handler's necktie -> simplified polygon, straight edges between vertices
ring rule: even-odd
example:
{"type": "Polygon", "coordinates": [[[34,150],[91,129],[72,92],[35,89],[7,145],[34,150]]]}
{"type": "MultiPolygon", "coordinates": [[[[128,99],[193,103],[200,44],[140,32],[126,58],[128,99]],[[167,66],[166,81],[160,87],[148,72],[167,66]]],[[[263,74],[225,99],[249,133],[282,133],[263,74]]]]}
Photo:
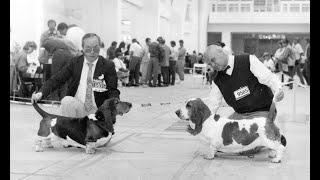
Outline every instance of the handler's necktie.
{"type": "Polygon", "coordinates": [[[89,68],[87,76],[87,82],[86,93],[84,105],[87,112],[88,112],[92,109],[94,108],[92,94],[93,94],[92,91],[92,68],[93,64],[92,63],[88,63],[86,64],[90,67],[89,68]]]}
{"type": "Polygon", "coordinates": [[[231,67],[228,65],[227,66],[222,72],[225,74],[226,74],[227,70],[231,67]]]}

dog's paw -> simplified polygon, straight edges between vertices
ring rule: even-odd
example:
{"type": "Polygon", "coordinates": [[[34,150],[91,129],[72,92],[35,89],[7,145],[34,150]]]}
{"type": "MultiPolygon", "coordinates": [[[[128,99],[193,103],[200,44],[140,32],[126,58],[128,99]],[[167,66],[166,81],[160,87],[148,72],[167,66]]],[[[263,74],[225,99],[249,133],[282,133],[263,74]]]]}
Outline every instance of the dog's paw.
{"type": "Polygon", "coordinates": [[[36,145],[35,147],[35,151],[38,152],[43,152],[45,150],[41,147],[43,146],[36,145]]]}
{"type": "Polygon", "coordinates": [[[94,154],[96,150],[95,147],[95,143],[87,143],[85,149],[86,153],[89,154],[94,154]]]}
{"type": "Polygon", "coordinates": [[[86,148],[86,153],[89,154],[94,154],[96,150],[93,148],[86,148]]]}
{"type": "Polygon", "coordinates": [[[206,155],[202,155],[204,159],[208,160],[212,160],[216,157],[214,155],[210,154],[204,154],[206,155]]]}
{"type": "Polygon", "coordinates": [[[276,156],[276,152],[274,151],[270,151],[268,155],[269,158],[275,158],[276,156]]]}
{"type": "Polygon", "coordinates": [[[42,147],[47,148],[54,148],[54,146],[50,143],[46,143],[42,145],[44,146],[42,147]]]}
{"type": "Polygon", "coordinates": [[[272,161],[270,162],[275,163],[281,163],[281,159],[277,158],[274,158],[270,160],[272,161]]]}

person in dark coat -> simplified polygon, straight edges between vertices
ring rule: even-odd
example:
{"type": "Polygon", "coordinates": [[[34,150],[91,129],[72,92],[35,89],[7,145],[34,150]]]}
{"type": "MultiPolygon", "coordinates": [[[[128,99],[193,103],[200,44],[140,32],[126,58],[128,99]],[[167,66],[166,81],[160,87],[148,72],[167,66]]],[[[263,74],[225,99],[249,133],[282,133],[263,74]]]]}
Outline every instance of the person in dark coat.
{"type": "MultiPolygon", "coordinates": [[[[52,56],[51,75],[54,76],[62,69],[63,69],[72,58],[77,55],[77,53],[72,47],[68,45],[64,39],[58,38],[49,38],[43,42],[43,46],[48,53],[53,55],[52,56]]],[[[65,85],[59,88],[54,92],[52,92],[51,97],[50,99],[59,101],[66,95],[67,83],[65,85]]]]}
{"type": "Polygon", "coordinates": [[[84,55],[73,57],[65,67],[58,73],[54,75],[47,81],[44,84],[39,92],[32,95],[32,102],[35,102],[49,95],[53,91],[66,83],[70,78],[70,82],[68,85],[67,95],[61,100],[61,112],[63,116],[72,117],[83,117],[89,114],[95,113],[98,108],[103,104],[104,100],[111,98],[119,98],[120,92],[117,88],[117,83],[118,79],[113,61],[108,61],[101,56],[99,56],[100,46],[100,37],[93,33],[87,33],[82,39],[82,46],[84,55]]]}

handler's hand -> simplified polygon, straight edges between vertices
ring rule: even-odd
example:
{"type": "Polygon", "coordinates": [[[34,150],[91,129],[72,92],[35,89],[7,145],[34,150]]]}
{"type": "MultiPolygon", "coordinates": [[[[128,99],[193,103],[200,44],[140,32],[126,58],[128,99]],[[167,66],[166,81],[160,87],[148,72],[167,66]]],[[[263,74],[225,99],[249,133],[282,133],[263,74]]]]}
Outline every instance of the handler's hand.
{"type": "Polygon", "coordinates": [[[284,97],[284,93],[283,90],[279,90],[279,91],[275,93],[274,97],[274,101],[277,102],[281,101],[284,97]]]}
{"type": "Polygon", "coordinates": [[[42,92],[37,92],[39,93],[33,93],[31,98],[31,102],[33,103],[39,101],[42,97],[42,92]]]}

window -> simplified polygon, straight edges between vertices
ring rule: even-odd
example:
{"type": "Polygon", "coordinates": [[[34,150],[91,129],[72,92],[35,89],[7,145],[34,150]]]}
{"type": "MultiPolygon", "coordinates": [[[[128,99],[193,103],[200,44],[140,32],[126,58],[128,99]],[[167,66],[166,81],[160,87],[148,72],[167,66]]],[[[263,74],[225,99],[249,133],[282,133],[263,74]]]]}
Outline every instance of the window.
{"type": "Polygon", "coordinates": [[[288,5],[287,4],[283,4],[282,9],[283,12],[288,12],[288,5]]]}
{"type": "Polygon", "coordinates": [[[310,12],[310,4],[302,4],[302,8],[301,11],[304,12],[310,12]]]}
{"type": "Polygon", "coordinates": [[[216,10],[216,5],[214,4],[212,4],[212,12],[215,12],[216,10]]]}
{"type": "Polygon", "coordinates": [[[273,1],[274,5],[273,3],[274,8],[274,12],[279,12],[280,10],[280,4],[279,0],[275,0],[273,1]]]}
{"type": "Polygon", "coordinates": [[[300,12],[300,4],[290,4],[290,12],[300,12]]]}
{"type": "Polygon", "coordinates": [[[238,4],[229,4],[229,12],[238,12],[239,10],[238,4]]]}
{"type": "Polygon", "coordinates": [[[227,10],[226,4],[218,4],[217,7],[217,12],[226,12],[227,10]]]}
{"type": "Polygon", "coordinates": [[[266,0],[254,0],[254,12],[265,12],[266,10],[266,0]]]}
{"type": "Polygon", "coordinates": [[[250,4],[241,4],[241,12],[250,12],[250,4]]]}

